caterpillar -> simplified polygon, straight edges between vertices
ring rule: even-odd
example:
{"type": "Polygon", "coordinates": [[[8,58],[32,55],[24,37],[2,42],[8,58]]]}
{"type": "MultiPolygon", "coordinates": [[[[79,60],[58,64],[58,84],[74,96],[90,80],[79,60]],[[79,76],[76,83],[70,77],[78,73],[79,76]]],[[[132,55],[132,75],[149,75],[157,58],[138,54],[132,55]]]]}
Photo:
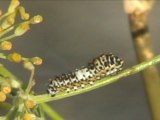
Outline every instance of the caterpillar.
{"type": "Polygon", "coordinates": [[[69,92],[72,90],[76,90],[80,88],[84,88],[86,85],[90,84],[90,85],[94,84],[95,81],[100,79],[104,77],[116,74],[123,69],[123,67],[124,61],[120,58],[110,53],[111,54],[102,54],[98,57],[93,59],[92,62],[88,63],[89,64],[85,67],[83,67],[67,74],[62,74],[61,76],[57,76],[52,80],[50,80],[47,91],[51,96],[55,96],[57,93],[62,92],[64,91],[69,92]]]}

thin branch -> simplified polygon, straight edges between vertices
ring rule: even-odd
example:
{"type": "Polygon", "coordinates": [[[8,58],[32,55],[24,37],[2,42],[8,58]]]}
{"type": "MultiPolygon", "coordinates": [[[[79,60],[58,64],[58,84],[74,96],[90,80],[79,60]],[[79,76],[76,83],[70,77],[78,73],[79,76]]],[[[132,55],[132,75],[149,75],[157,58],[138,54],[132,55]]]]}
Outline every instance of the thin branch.
{"type": "Polygon", "coordinates": [[[118,74],[113,76],[103,78],[103,79],[97,81],[91,86],[89,85],[82,89],[80,89],[76,91],[72,91],[69,93],[64,92],[60,93],[59,93],[54,97],[52,97],[47,94],[42,95],[32,96],[31,97],[37,104],[47,102],[61,99],[72,96],[80,94],[96,89],[107,85],[113,83],[117,81],[121,78],[129,76],[133,74],[135,74],[149,67],[150,66],[151,66],[160,62],[160,55],[154,58],[149,61],[141,63],[132,67],[128,69],[124,70],[118,74]]]}
{"type": "Polygon", "coordinates": [[[31,75],[30,76],[28,85],[26,89],[26,93],[29,93],[30,92],[32,87],[33,87],[34,83],[33,77],[34,77],[35,70],[33,70],[35,69],[31,70],[31,75]]]}
{"type": "Polygon", "coordinates": [[[16,27],[14,26],[10,26],[10,27],[6,29],[1,31],[0,34],[0,38],[11,31],[16,27]]]}
{"type": "Polygon", "coordinates": [[[13,38],[18,37],[14,34],[11,35],[4,38],[2,38],[1,37],[0,42],[8,40],[12,40],[13,38]]]}

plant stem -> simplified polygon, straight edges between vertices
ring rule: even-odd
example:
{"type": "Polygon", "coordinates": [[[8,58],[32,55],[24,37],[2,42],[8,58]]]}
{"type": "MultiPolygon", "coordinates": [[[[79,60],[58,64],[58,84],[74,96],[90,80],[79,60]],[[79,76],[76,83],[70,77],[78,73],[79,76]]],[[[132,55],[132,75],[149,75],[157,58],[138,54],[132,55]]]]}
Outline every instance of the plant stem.
{"type": "Polygon", "coordinates": [[[102,79],[97,81],[91,86],[89,85],[82,89],[80,89],[76,91],[72,91],[69,93],[64,92],[58,93],[57,94],[55,97],[52,97],[47,94],[35,96],[31,96],[31,97],[37,104],[47,102],[56,100],[61,99],[72,96],[80,94],[96,89],[104,86],[115,82],[119,80],[121,78],[126,77],[133,74],[137,73],[149,67],[150,66],[151,66],[160,62],[160,55],[148,61],[141,63],[123,71],[116,75],[103,78],[102,79]]]}
{"type": "Polygon", "coordinates": [[[16,24],[15,24],[11,26],[10,26],[7,28],[1,31],[0,32],[0,36],[1,40],[0,38],[0,42],[7,40],[11,40],[12,38],[17,37],[15,34],[13,34],[7,37],[3,38],[1,38],[3,36],[8,33],[15,29],[17,27],[21,24],[28,23],[29,25],[31,21],[29,20],[27,20],[20,23],[16,24]]]}
{"type": "Polygon", "coordinates": [[[11,14],[11,13],[8,12],[6,13],[1,16],[0,17],[0,21],[6,17],[7,16],[11,14]]]}
{"type": "Polygon", "coordinates": [[[4,53],[0,53],[0,58],[2,59],[6,59],[7,58],[5,54],[4,53]]]}
{"type": "Polygon", "coordinates": [[[33,84],[34,71],[36,70],[32,69],[34,70],[31,70],[31,75],[30,76],[28,85],[26,89],[26,93],[29,93],[31,91],[31,87],[32,89],[34,82],[33,84]]]}
{"type": "Polygon", "coordinates": [[[0,32],[0,38],[15,28],[15,26],[10,26],[10,27],[0,32]]]}
{"type": "Polygon", "coordinates": [[[11,35],[7,37],[3,38],[0,39],[0,42],[13,39],[13,38],[17,36],[14,34],[11,35]]]}
{"type": "Polygon", "coordinates": [[[54,120],[64,120],[57,112],[52,109],[54,108],[51,108],[48,104],[44,103],[41,104],[41,105],[43,109],[46,113],[47,114],[54,120]]]}
{"type": "MultiPolygon", "coordinates": [[[[153,0],[147,1],[134,0],[138,3],[134,4],[134,7],[136,8],[132,8],[132,12],[126,11],[128,13],[128,14],[130,25],[133,41],[134,42],[138,60],[140,62],[146,61],[151,59],[155,56],[154,55],[152,47],[152,41],[151,36],[149,32],[147,22],[147,18],[148,14],[151,9],[153,4],[153,0]]],[[[149,67],[145,70],[142,73],[144,80],[145,87],[149,102],[152,114],[153,120],[160,120],[160,114],[159,116],[160,110],[160,78],[158,70],[156,67],[157,66],[152,66],[150,67],[149,67]]],[[[131,7],[132,5],[133,7],[133,0],[132,3],[128,0],[128,3],[130,3],[130,6],[126,6],[126,9],[131,7]]],[[[129,10],[131,9],[128,9],[129,10]]]]}
{"type": "Polygon", "coordinates": [[[5,117],[8,118],[6,120],[12,119],[11,118],[12,116],[16,110],[16,107],[14,106],[12,106],[9,111],[6,115],[5,117]]]}
{"type": "Polygon", "coordinates": [[[4,109],[10,109],[11,108],[11,104],[7,103],[2,103],[4,102],[0,103],[0,109],[6,110],[4,109]]]}

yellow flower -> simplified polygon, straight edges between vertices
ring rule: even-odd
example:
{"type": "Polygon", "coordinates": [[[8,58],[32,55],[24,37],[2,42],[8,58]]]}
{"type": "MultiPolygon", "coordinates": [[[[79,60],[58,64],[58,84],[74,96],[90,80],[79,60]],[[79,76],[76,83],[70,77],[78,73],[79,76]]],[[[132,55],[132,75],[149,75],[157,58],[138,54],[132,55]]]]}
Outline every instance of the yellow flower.
{"type": "Polygon", "coordinates": [[[3,86],[1,89],[3,93],[8,94],[11,92],[11,87],[9,86],[3,86]]]}
{"type": "Polygon", "coordinates": [[[25,102],[25,106],[30,109],[31,108],[32,108],[37,104],[32,100],[28,100],[25,102]]]}

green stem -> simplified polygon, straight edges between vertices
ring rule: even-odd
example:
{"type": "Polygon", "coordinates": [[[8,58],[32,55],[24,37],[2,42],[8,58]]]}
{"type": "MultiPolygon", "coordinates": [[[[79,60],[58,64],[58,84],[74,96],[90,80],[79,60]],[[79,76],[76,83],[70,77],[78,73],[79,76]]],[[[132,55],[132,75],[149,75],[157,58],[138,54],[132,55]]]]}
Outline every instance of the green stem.
{"type": "Polygon", "coordinates": [[[0,58],[2,59],[6,59],[7,58],[5,54],[4,53],[0,53],[0,58]]]}
{"type": "MultiPolygon", "coordinates": [[[[3,59],[7,59],[8,54],[0,53],[0,58],[3,59]]],[[[22,60],[25,61],[29,60],[29,58],[23,57],[22,56],[22,60]]]]}
{"type": "Polygon", "coordinates": [[[3,41],[8,40],[12,39],[13,36],[13,38],[17,36],[14,34],[10,36],[3,38],[1,38],[2,36],[3,36],[14,29],[15,28],[19,26],[21,24],[26,23],[30,24],[31,20],[26,20],[26,21],[13,25],[9,27],[4,30],[3,29],[0,33],[0,36],[1,40],[0,38],[0,42],[3,41]],[[3,39],[4,39],[5,40],[3,40],[3,39]]]}
{"type": "Polygon", "coordinates": [[[16,107],[14,106],[12,106],[9,111],[6,115],[5,118],[6,116],[7,120],[11,119],[11,118],[14,113],[15,110],[16,112],[16,107]]]}
{"type": "Polygon", "coordinates": [[[52,109],[54,108],[51,108],[48,104],[44,103],[41,104],[41,105],[43,109],[46,113],[47,114],[51,117],[49,118],[52,118],[54,120],[64,120],[57,112],[52,109]]]}
{"type": "Polygon", "coordinates": [[[11,14],[11,13],[8,12],[6,13],[1,16],[0,17],[0,21],[7,16],[11,14]]]}
{"type": "Polygon", "coordinates": [[[160,62],[160,55],[156,57],[155,57],[152,59],[148,61],[144,62],[143,62],[128,69],[124,70],[118,74],[116,75],[103,78],[102,79],[95,82],[96,83],[91,86],[89,84],[88,86],[82,89],[80,89],[76,91],[72,91],[69,93],[64,92],[58,93],[57,94],[55,97],[52,97],[47,94],[35,96],[31,96],[34,101],[38,104],[38,103],[42,103],[56,100],[61,99],[72,96],[80,94],[96,89],[104,86],[115,82],[119,80],[121,78],[126,77],[133,74],[137,73],[149,67],[150,66],[151,66],[160,62]]]}
{"type": "Polygon", "coordinates": [[[6,109],[7,110],[11,108],[11,104],[7,103],[5,103],[1,102],[0,105],[0,111],[1,109],[5,110],[6,109]]]}
{"type": "Polygon", "coordinates": [[[15,26],[10,26],[10,27],[0,32],[0,38],[15,28],[15,26]]]}
{"type": "Polygon", "coordinates": [[[3,38],[0,39],[0,42],[13,39],[13,38],[17,36],[14,34],[11,35],[7,37],[3,38]]]}
{"type": "Polygon", "coordinates": [[[33,83],[34,71],[36,70],[32,69],[34,70],[31,70],[31,75],[30,76],[28,85],[26,89],[26,93],[29,93],[30,92],[32,87],[33,87],[33,83]]]}

